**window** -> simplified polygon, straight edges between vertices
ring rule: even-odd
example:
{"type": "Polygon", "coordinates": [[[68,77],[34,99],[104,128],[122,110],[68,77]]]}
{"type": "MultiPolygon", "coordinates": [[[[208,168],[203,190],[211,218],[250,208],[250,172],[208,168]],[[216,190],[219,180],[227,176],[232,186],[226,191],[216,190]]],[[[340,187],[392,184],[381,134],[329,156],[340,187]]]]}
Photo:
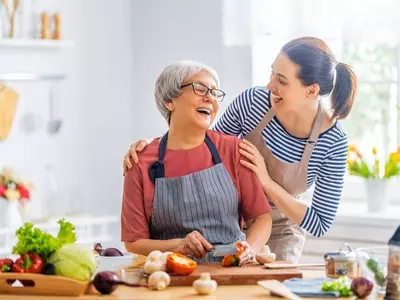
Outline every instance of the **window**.
{"type": "MultiPolygon", "coordinates": [[[[358,77],[359,84],[356,99],[351,114],[342,124],[349,138],[349,143],[357,145],[365,153],[370,152],[373,147],[377,147],[382,156],[394,151],[400,143],[400,3],[395,0],[375,0],[329,1],[311,0],[307,1],[289,0],[284,1],[254,0],[252,9],[253,25],[252,55],[253,85],[265,85],[269,77],[269,67],[283,44],[293,38],[301,36],[316,36],[325,40],[335,54],[338,60],[350,64],[354,69],[358,77]]],[[[347,175],[343,199],[362,199],[364,195],[364,189],[362,180],[347,175]]],[[[396,179],[393,184],[393,189],[398,189],[398,183],[396,179]]],[[[398,190],[387,194],[399,195],[398,190]]],[[[394,200],[400,202],[400,195],[394,200]]]]}

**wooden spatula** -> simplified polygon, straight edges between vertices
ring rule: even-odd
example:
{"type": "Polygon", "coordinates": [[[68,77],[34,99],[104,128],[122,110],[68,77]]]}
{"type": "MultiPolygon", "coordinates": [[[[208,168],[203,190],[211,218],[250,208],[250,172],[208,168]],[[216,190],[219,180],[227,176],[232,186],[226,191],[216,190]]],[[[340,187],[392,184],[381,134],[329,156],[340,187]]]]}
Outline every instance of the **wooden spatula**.
{"type": "Polygon", "coordinates": [[[264,288],[275,294],[286,298],[290,300],[300,300],[304,299],[291,292],[282,282],[275,280],[265,280],[263,281],[258,281],[257,283],[264,288]]]}
{"type": "Polygon", "coordinates": [[[318,267],[325,267],[325,264],[302,264],[284,263],[265,263],[264,266],[269,269],[284,269],[293,268],[318,267]]]}

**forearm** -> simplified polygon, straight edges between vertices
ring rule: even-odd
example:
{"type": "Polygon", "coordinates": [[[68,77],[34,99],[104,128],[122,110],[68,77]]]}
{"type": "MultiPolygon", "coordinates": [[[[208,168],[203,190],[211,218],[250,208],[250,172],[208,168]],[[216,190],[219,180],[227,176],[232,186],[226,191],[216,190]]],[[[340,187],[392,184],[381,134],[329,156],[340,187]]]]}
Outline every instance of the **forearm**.
{"type": "Polygon", "coordinates": [[[253,248],[256,253],[260,252],[261,248],[266,244],[270,237],[271,233],[272,224],[272,220],[269,213],[260,216],[248,223],[247,239],[246,240],[249,245],[253,248]]]}
{"type": "Polygon", "coordinates": [[[163,252],[171,251],[172,252],[177,252],[178,246],[181,243],[182,239],[159,240],[141,239],[134,242],[125,242],[125,247],[128,252],[130,252],[147,256],[151,251],[156,250],[163,252]]]}
{"type": "Polygon", "coordinates": [[[299,226],[303,220],[307,210],[308,206],[304,203],[298,201],[283,188],[273,180],[270,180],[262,185],[265,195],[266,193],[267,198],[271,200],[283,214],[293,222],[299,226]]]}

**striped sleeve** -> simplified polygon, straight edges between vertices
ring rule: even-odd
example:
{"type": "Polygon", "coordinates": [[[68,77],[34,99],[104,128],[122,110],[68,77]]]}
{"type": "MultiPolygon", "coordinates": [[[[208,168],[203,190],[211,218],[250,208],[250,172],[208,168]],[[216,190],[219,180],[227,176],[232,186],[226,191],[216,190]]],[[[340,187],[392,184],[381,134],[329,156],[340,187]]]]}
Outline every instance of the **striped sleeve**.
{"type": "Polygon", "coordinates": [[[231,102],[228,107],[224,113],[214,126],[213,129],[221,133],[235,136],[239,136],[243,130],[243,125],[245,121],[246,117],[251,109],[254,92],[254,88],[251,88],[244,91],[231,102]]]}
{"type": "Polygon", "coordinates": [[[338,207],[342,192],[344,183],[344,177],[346,169],[346,160],[348,148],[348,143],[347,136],[345,135],[340,138],[328,152],[316,179],[314,192],[311,206],[307,210],[305,216],[300,226],[314,236],[317,237],[323,236],[330,228],[333,224],[338,207]]]}

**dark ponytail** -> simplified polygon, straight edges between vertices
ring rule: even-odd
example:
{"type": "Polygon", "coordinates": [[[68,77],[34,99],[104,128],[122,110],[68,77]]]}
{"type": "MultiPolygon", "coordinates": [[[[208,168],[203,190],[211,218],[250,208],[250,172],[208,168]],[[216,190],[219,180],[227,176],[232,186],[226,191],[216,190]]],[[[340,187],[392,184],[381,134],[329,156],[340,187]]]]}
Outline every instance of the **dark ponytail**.
{"type": "Polygon", "coordinates": [[[331,103],[333,111],[333,115],[332,118],[343,119],[347,117],[351,110],[352,106],[354,102],[355,94],[357,87],[357,79],[355,74],[349,65],[339,62],[336,67],[336,81],[332,92],[331,99],[331,103]]]}
{"type": "Polygon", "coordinates": [[[300,67],[297,76],[304,86],[310,86],[313,84],[318,84],[320,88],[319,95],[323,96],[327,96],[331,95],[331,103],[333,111],[332,118],[343,119],[347,117],[351,110],[354,100],[357,84],[356,75],[348,65],[338,62],[326,43],[322,40],[314,37],[303,37],[293,40],[284,45],[282,50],[289,58],[292,61],[300,67]]]}

